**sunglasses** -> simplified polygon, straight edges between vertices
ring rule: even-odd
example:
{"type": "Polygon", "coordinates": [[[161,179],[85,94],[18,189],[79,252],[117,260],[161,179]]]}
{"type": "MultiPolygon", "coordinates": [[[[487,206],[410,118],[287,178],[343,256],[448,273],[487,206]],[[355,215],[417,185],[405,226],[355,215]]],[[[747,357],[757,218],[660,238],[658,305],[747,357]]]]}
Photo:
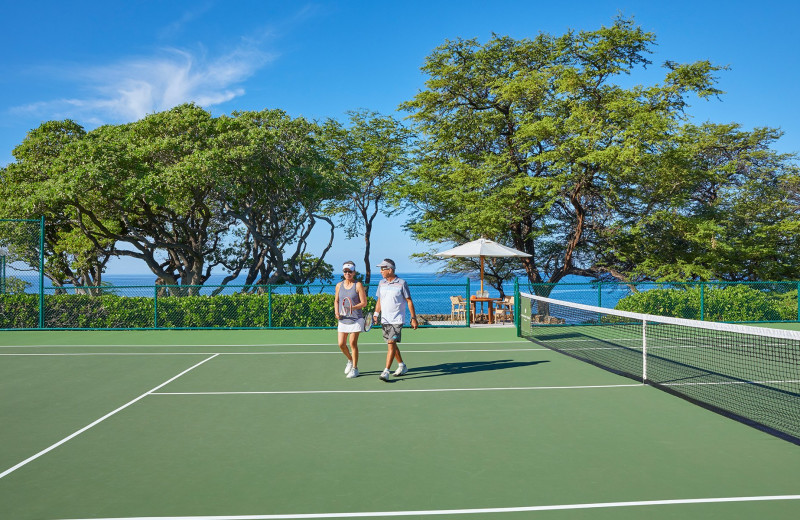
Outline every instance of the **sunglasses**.
{"type": "Polygon", "coordinates": [[[347,274],[351,274],[355,271],[349,270],[345,269],[347,270],[343,270],[343,273],[347,274]]]}
{"type": "Polygon", "coordinates": [[[386,270],[390,270],[393,268],[389,267],[381,267],[380,270],[382,271],[386,270]]]}

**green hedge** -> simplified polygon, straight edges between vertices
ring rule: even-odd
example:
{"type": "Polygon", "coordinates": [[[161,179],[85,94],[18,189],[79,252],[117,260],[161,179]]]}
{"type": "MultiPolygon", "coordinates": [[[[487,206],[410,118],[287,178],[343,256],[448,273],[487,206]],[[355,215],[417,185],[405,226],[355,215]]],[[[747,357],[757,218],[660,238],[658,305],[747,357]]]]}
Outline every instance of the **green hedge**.
{"type": "Polygon", "coordinates": [[[0,328],[8,329],[19,328],[34,328],[38,327],[39,319],[39,299],[37,295],[23,294],[5,294],[0,296],[0,328]]]}
{"type": "Polygon", "coordinates": [[[691,319],[702,319],[708,321],[735,322],[797,321],[797,291],[790,291],[782,294],[766,293],[744,285],[731,285],[723,287],[706,287],[702,292],[703,306],[703,314],[701,318],[701,287],[694,287],[683,289],[655,289],[632,294],[620,300],[615,308],[621,310],[691,319]]]}
{"type": "MultiPolygon", "coordinates": [[[[270,299],[271,303],[271,326],[276,328],[335,327],[336,321],[333,312],[333,294],[311,294],[271,295],[235,294],[235,295],[164,297],[157,298],[159,328],[204,328],[208,327],[227,328],[261,328],[270,326],[270,299]]],[[[112,294],[97,296],[67,294],[63,295],[45,295],[45,328],[152,328],[154,324],[154,299],[147,297],[124,297],[112,294]]],[[[38,326],[39,296],[28,294],[0,295],[0,329],[34,328],[38,326]]]]}

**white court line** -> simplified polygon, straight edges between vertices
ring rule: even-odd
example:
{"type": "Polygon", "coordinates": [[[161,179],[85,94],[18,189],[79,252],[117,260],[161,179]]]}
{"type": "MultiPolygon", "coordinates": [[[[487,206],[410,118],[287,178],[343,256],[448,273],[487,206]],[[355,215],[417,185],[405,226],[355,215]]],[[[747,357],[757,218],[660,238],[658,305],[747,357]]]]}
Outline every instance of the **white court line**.
{"type": "MultiPolygon", "coordinates": [[[[73,348],[126,347],[155,348],[178,347],[212,347],[216,348],[223,347],[229,348],[236,347],[297,347],[320,346],[337,346],[334,341],[325,343],[274,343],[252,344],[199,344],[195,343],[189,344],[151,344],[147,345],[137,344],[115,344],[81,345],[58,344],[48,345],[0,345],[1,348],[73,348]]],[[[486,345],[497,344],[530,344],[529,340],[508,340],[506,341],[451,341],[445,342],[441,341],[413,342],[403,341],[401,345],[448,345],[453,344],[457,345],[482,344],[486,345]]],[[[386,345],[386,342],[359,342],[359,345],[386,345]]]]}
{"type": "Polygon", "coordinates": [[[493,391],[552,390],[577,389],[594,389],[640,387],[647,387],[645,384],[637,383],[635,384],[600,385],[563,386],[514,387],[461,388],[425,389],[395,389],[373,390],[309,390],[287,391],[223,391],[191,392],[154,392],[150,395],[159,396],[185,396],[208,395],[275,395],[298,394],[343,394],[366,393],[409,393],[432,392],[468,392],[493,391]]]}
{"type": "Polygon", "coordinates": [[[30,457],[10,468],[0,473],[0,479],[51,451],[61,445],[93,427],[103,421],[128,407],[182,376],[197,367],[219,355],[214,354],[173,377],[109,413],[98,419],[81,429],[68,436],[36,454],[30,457]]]}
{"type": "MultiPolygon", "coordinates": [[[[0,356],[12,357],[17,356],[23,357],[28,356],[42,357],[53,356],[59,357],[80,356],[163,356],[165,355],[180,356],[192,355],[193,356],[215,354],[212,352],[189,352],[185,353],[181,352],[148,352],[130,353],[108,352],[96,352],[92,353],[0,353],[0,356]]],[[[253,353],[242,353],[245,354],[255,354],[253,353]]]]}
{"type": "MultiPolygon", "coordinates": [[[[91,353],[0,353],[0,356],[102,356],[106,355],[113,356],[125,356],[140,355],[144,356],[173,355],[208,355],[214,352],[137,352],[131,353],[109,352],[93,352],[91,353]]],[[[473,353],[480,352],[485,353],[508,352],[553,352],[549,348],[526,348],[524,349],[465,349],[443,350],[403,350],[404,353],[422,354],[435,353],[473,353]]],[[[341,355],[341,350],[331,351],[290,351],[268,352],[217,352],[218,355],[279,355],[341,355]]],[[[368,351],[360,350],[360,354],[386,354],[386,350],[374,351],[368,351]]]]}
{"type": "Polygon", "coordinates": [[[721,503],[800,500],[800,495],[780,495],[773,496],[732,497],[662,500],[594,503],[492,508],[404,511],[329,513],[288,514],[240,515],[207,516],[153,517],[130,517],[69,519],[73,520],[279,520],[283,519],[288,520],[327,518],[391,517],[408,516],[441,515],[486,514],[564,510],[574,510],[608,508],[654,506],[721,503]]]}

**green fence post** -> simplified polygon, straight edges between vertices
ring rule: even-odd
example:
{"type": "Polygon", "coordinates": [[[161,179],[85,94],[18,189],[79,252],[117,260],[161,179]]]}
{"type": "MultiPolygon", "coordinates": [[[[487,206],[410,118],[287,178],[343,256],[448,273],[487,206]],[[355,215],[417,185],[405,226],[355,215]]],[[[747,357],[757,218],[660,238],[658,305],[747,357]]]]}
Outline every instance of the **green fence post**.
{"type": "Polygon", "coordinates": [[[44,243],[45,221],[44,216],[40,216],[40,236],[39,245],[40,253],[39,276],[39,328],[44,328],[44,274],[43,270],[44,264],[44,243]]]}
{"type": "Polygon", "coordinates": [[[797,290],[798,294],[797,299],[798,304],[797,321],[800,322],[800,281],[798,281],[797,286],[797,290]]]}
{"type": "Polygon", "coordinates": [[[602,307],[602,283],[604,282],[598,282],[598,307],[602,307]]]}
{"type": "Polygon", "coordinates": [[[465,299],[466,305],[465,319],[466,327],[469,327],[471,323],[470,317],[471,317],[472,302],[470,300],[470,291],[471,291],[469,278],[467,276],[466,283],[466,295],[465,299]]]}
{"type": "Polygon", "coordinates": [[[6,276],[6,256],[0,256],[0,294],[5,294],[6,276]]]}
{"type": "Polygon", "coordinates": [[[705,282],[700,282],[700,318],[699,318],[702,322],[704,319],[704,296],[705,282]]]}
{"type": "Polygon", "coordinates": [[[272,329],[272,285],[268,285],[267,287],[268,291],[268,327],[272,329]]]}
{"type": "Polygon", "coordinates": [[[519,317],[520,303],[520,298],[519,281],[518,277],[515,277],[514,284],[514,322],[516,330],[517,337],[521,337],[521,325],[519,317]]]}
{"type": "Polygon", "coordinates": [[[158,285],[154,285],[154,320],[153,324],[154,328],[158,328],[158,285]]]}

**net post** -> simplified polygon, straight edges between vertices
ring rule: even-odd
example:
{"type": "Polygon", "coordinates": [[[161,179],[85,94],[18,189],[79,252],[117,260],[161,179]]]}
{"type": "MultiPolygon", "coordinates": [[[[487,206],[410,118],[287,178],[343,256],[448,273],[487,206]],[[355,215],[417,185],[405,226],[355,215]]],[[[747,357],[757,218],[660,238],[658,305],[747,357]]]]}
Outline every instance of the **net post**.
{"type": "Polygon", "coordinates": [[[642,324],[642,383],[646,383],[648,379],[647,372],[647,336],[646,331],[647,325],[647,321],[643,319],[642,324]]]}
{"type": "Polygon", "coordinates": [[[44,259],[44,242],[45,222],[45,218],[42,214],[40,221],[39,251],[40,255],[39,262],[39,328],[44,328],[44,259]]]}

